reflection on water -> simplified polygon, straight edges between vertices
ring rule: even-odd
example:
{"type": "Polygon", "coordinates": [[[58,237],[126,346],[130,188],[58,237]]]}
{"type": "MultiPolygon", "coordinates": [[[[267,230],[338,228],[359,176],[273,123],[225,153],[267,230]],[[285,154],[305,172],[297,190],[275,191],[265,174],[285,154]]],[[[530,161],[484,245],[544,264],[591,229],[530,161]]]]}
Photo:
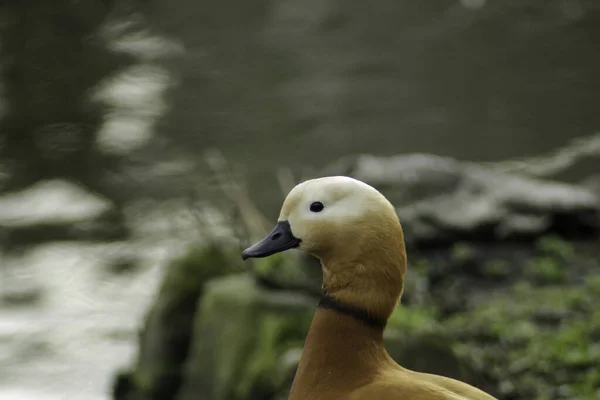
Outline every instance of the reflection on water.
{"type": "Polygon", "coordinates": [[[159,267],[173,248],[165,244],[161,246],[117,243],[104,245],[73,243],[40,245],[21,256],[3,257],[0,275],[3,296],[8,296],[10,292],[37,291],[39,298],[31,304],[13,305],[0,305],[0,399],[91,399],[108,399],[109,382],[115,370],[129,362],[135,349],[136,332],[159,277],[159,267]],[[107,254],[113,255],[129,251],[140,257],[144,267],[134,275],[114,275],[108,269],[107,254]]]}
{"type": "MultiPolygon", "coordinates": [[[[163,271],[169,260],[178,255],[191,243],[200,239],[205,230],[230,236],[230,231],[218,213],[205,206],[203,214],[190,214],[189,201],[173,201],[167,202],[139,202],[131,204],[126,211],[129,224],[133,229],[133,239],[123,242],[99,243],[66,241],[37,245],[20,252],[0,253],[0,399],[31,400],[78,399],[109,400],[110,383],[117,368],[129,365],[137,347],[137,334],[163,271]],[[199,227],[198,218],[204,223],[199,227]]],[[[21,219],[23,225],[57,221],[79,221],[85,215],[92,219],[105,205],[97,197],[58,180],[41,183],[36,188],[6,197],[0,217],[19,216],[24,204],[40,208],[35,219],[21,219]]],[[[15,218],[0,219],[0,226],[13,227],[15,218]]]]}

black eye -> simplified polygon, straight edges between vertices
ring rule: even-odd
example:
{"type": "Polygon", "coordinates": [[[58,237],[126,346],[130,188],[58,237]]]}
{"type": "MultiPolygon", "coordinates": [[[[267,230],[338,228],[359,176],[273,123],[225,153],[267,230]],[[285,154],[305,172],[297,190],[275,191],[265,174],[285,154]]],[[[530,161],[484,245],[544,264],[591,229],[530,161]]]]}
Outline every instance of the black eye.
{"type": "Polygon", "coordinates": [[[310,206],[310,211],[315,212],[319,212],[323,210],[324,208],[324,204],[318,201],[317,202],[313,202],[310,206]]]}

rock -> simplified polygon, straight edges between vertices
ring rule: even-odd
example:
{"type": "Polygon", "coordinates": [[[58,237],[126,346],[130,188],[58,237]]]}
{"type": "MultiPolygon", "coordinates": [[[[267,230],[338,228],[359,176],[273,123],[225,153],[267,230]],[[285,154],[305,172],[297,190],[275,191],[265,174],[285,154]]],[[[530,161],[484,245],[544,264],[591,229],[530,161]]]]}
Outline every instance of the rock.
{"type": "Polygon", "coordinates": [[[134,366],[126,371],[117,374],[113,386],[113,392],[117,399],[159,399],[164,400],[173,399],[181,384],[184,364],[187,358],[192,341],[193,322],[196,317],[197,309],[205,284],[209,279],[231,272],[226,266],[233,265],[228,253],[221,247],[209,243],[206,247],[193,247],[185,254],[172,262],[167,270],[156,299],[148,313],[145,323],[139,338],[139,350],[137,360],[134,366]]]}
{"type": "Polygon", "coordinates": [[[516,239],[531,239],[552,232],[571,237],[594,236],[600,232],[600,197],[592,191],[579,186],[508,174],[476,164],[433,155],[413,154],[388,157],[362,155],[344,158],[326,168],[322,173],[327,175],[340,174],[351,176],[364,181],[379,189],[396,206],[406,232],[407,244],[422,245],[445,244],[458,240],[487,241],[504,241],[516,239]]]}
{"type": "Polygon", "coordinates": [[[110,240],[123,238],[127,232],[123,225],[120,214],[109,200],[91,193],[72,183],[61,180],[50,180],[40,182],[24,190],[6,194],[0,198],[0,245],[9,248],[16,245],[20,245],[59,240],[110,240]]]}
{"type": "Polygon", "coordinates": [[[288,252],[278,253],[266,258],[254,259],[246,261],[252,264],[251,272],[262,285],[271,289],[290,290],[298,291],[317,296],[321,295],[322,275],[320,262],[316,258],[297,251],[290,251],[288,252]]]}
{"type": "Polygon", "coordinates": [[[113,383],[112,388],[112,398],[115,400],[123,400],[129,398],[130,394],[136,390],[132,382],[132,378],[133,374],[130,370],[123,370],[116,373],[113,383]]]}
{"type": "MultiPolygon", "coordinates": [[[[187,306],[172,309],[178,316],[172,315],[168,321],[164,319],[168,314],[158,312],[160,304],[168,303],[175,307],[178,301],[169,301],[164,288],[146,324],[139,360],[132,372],[118,373],[114,392],[119,394],[118,399],[163,399],[190,400],[199,398],[243,400],[252,398],[275,399],[286,399],[302,352],[302,346],[316,307],[317,299],[298,292],[271,289],[261,285],[251,274],[243,273],[208,280],[201,291],[194,285],[193,294],[184,290],[174,291],[177,298],[186,299],[187,306]]],[[[454,354],[451,339],[427,309],[400,307],[393,314],[385,337],[386,345],[392,357],[407,367],[426,372],[433,372],[477,383],[476,377],[469,372],[473,370],[454,354]]]]}
{"type": "MultiPolygon", "coordinates": [[[[317,300],[298,293],[267,289],[259,285],[249,276],[244,274],[213,280],[207,284],[200,311],[196,318],[193,347],[186,373],[185,385],[176,400],[190,400],[198,398],[199,393],[214,400],[225,399],[286,398],[301,355],[301,347],[316,307],[317,300]]],[[[391,356],[406,367],[421,371],[439,373],[449,376],[474,382],[474,376],[469,374],[470,369],[452,351],[452,342],[432,316],[423,310],[399,307],[394,313],[385,337],[386,345],[391,356]]]]}
{"type": "Polygon", "coordinates": [[[185,384],[176,399],[181,400],[194,400],[200,397],[215,400],[229,400],[259,398],[273,398],[289,380],[289,368],[280,368],[290,363],[286,352],[302,344],[318,300],[299,293],[267,289],[258,285],[250,275],[242,274],[213,280],[207,284],[195,322],[192,350],[186,372],[185,384]]]}

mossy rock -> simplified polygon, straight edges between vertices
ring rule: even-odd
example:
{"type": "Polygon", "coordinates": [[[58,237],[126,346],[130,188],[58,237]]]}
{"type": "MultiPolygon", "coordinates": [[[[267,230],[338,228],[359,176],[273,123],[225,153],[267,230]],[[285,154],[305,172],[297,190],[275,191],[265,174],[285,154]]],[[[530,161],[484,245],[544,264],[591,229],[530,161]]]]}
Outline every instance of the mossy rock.
{"type": "Polygon", "coordinates": [[[226,274],[236,269],[228,248],[215,243],[210,243],[205,246],[194,246],[181,256],[173,261],[167,268],[157,296],[148,313],[140,335],[138,358],[130,373],[117,375],[113,388],[115,399],[140,400],[160,399],[164,400],[173,399],[181,383],[183,365],[187,357],[192,334],[192,324],[197,310],[198,300],[201,296],[205,283],[212,278],[226,274]]]}
{"type": "MultiPolygon", "coordinates": [[[[405,302],[392,314],[385,337],[388,352],[397,362],[410,369],[456,378],[479,387],[503,399],[530,399],[597,398],[600,381],[595,365],[600,365],[600,350],[593,344],[600,341],[600,316],[594,305],[600,303],[600,277],[587,277],[581,272],[597,270],[598,246],[576,246],[554,236],[542,237],[532,248],[495,247],[474,253],[463,246],[432,254],[431,258],[416,257],[407,276],[405,302]],[[448,303],[461,296],[469,301],[449,312],[448,303]],[[556,269],[536,267],[549,260],[556,269]],[[445,268],[443,262],[455,267],[458,261],[462,268],[445,268]]],[[[141,341],[141,354],[137,366],[120,378],[117,391],[137,394],[116,398],[131,400],[162,399],[192,400],[201,397],[213,400],[286,399],[318,298],[306,293],[319,292],[320,270],[317,263],[310,267],[297,251],[254,261],[249,273],[219,277],[243,266],[238,251],[230,253],[217,246],[195,249],[172,265],[167,272],[159,296],[150,313],[141,341]]]]}
{"type": "Polygon", "coordinates": [[[497,293],[474,310],[453,317],[445,324],[457,339],[456,352],[473,364],[479,374],[497,383],[498,395],[502,398],[514,398],[559,399],[564,398],[591,399],[600,396],[600,374],[598,369],[600,358],[600,276],[590,276],[582,286],[551,286],[537,287],[523,282],[503,293],[497,293]]]}
{"type": "Polygon", "coordinates": [[[207,284],[195,322],[193,347],[186,374],[186,384],[180,393],[179,400],[197,399],[199,393],[212,400],[263,399],[273,398],[287,383],[289,378],[282,367],[282,355],[291,349],[302,347],[311,320],[317,303],[316,299],[302,294],[269,289],[259,284],[249,274],[239,274],[213,280],[207,284]]]}
{"type": "MultiPolygon", "coordinates": [[[[269,289],[259,284],[249,275],[241,274],[212,280],[206,286],[200,309],[196,319],[193,348],[186,374],[186,383],[177,400],[195,400],[199,393],[213,400],[277,399],[286,398],[316,306],[317,300],[298,293],[269,289]]],[[[439,374],[475,383],[471,368],[454,353],[452,339],[444,333],[443,328],[436,320],[436,311],[430,308],[398,307],[391,317],[385,336],[386,347],[392,357],[405,367],[419,371],[439,374]]]]}
{"type": "Polygon", "coordinates": [[[258,280],[264,286],[276,289],[284,289],[305,292],[309,294],[317,295],[321,293],[322,275],[320,262],[316,258],[297,251],[288,251],[274,254],[265,258],[251,259],[247,261],[251,266],[252,273],[258,280]]]}
{"type": "Polygon", "coordinates": [[[526,263],[524,272],[526,277],[531,281],[541,285],[546,284],[555,284],[564,283],[568,280],[569,274],[568,267],[575,259],[575,250],[572,244],[556,236],[550,235],[540,238],[536,244],[536,249],[537,257],[532,258],[526,263]]]}

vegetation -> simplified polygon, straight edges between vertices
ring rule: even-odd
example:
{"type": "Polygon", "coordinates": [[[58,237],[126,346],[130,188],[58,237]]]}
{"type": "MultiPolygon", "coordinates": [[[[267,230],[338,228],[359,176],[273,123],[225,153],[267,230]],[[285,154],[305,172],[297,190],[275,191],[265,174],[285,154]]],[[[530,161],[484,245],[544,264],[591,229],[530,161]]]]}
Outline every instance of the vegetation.
{"type": "MultiPolygon", "coordinates": [[[[598,246],[594,243],[570,243],[557,236],[544,236],[532,245],[519,247],[471,242],[459,242],[447,249],[430,252],[415,250],[407,277],[403,301],[390,317],[385,339],[390,355],[407,368],[454,377],[478,386],[502,399],[591,399],[599,396],[600,332],[600,276],[598,270],[598,246]],[[457,302],[457,293],[465,299],[457,302]]],[[[216,400],[275,399],[286,398],[315,306],[320,280],[318,265],[292,251],[249,262],[250,268],[240,268],[239,249],[230,243],[210,242],[204,247],[195,247],[171,265],[155,305],[149,314],[138,363],[131,374],[134,383],[120,399],[153,398],[187,400],[199,393],[206,393],[216,400]]],[[[236,203],[246,243],[260,237],[264,218],[249,201],[242,185],[230,183],[234,174],[220,177],[226,196],[236,203]]],[[[223,160],[213,153],[211,161],[217,170],[226,171],[223,160]]],[[[116,380],[122,390],[125,373],[116,380]]]]}
{"type": "Polygon", "coordinates": [[[502,398],[526,398],[547,399],[568,398],[587,399],[598,398],[600,385],[600,374],[598,370],[600,363],[600,311],[597,306],[600,301],[600,275],[588,277],[583,285],[568,286],[536,287],[526,282],[521,282],[505,292],[497,294],[472,311],[453,316],[445,324],[456,338],[454,349],[482,375],[494,381],[502,398]]]}
{"type": "MultiPolygon", "coordinates": [[[[514,265],[510,250],[488,259],[478,243],[460,243],[447,250],[447,265],[439,267],[439,256],[428,257],[426,252],[416,256],[407,284],[405,300],[390,317],[385,343],[393,358],[408,368],[450,376],[475,384],[503,399],[597,399],[600,378],[597,368],[600,363],[600,283],[595,246],[573,244],[554,236],[543,237],[514,265]],[[450,313],[446,307],[453,294],[438,277],[441,269],[451,282],[471,282],[463,287],[469,301],[450,313]],[[419,295],[419,291],[431,292],[429,296],[419,295]]],[[[134,384],[121,399],[130,399],[134,393],[148,399],[159,394],[164,399],[187,399],[186,393],[211,393],[214,399],[277,399],[286,397],[316,303],[314,292],[320,281],[316,276],[306,272],[310,265],[295,253],[284,253],[252,263],[251,271],[241,269],[238,248],[215,242],[204,248],[195,247],[173,263],[165,279],[155,307],[149,314],[138,364],[131,374],[123,374],[117,382],[122,384],[124,376],[134,377],[134,384]],[[304,282],[311,290],[297,286],[296,282],[304,282]],[[157,323],[163,325],[163,332],[157,335],[157,323]],[[161,341],[160,351],[156,351],[158,337],[161,341]]]]}

